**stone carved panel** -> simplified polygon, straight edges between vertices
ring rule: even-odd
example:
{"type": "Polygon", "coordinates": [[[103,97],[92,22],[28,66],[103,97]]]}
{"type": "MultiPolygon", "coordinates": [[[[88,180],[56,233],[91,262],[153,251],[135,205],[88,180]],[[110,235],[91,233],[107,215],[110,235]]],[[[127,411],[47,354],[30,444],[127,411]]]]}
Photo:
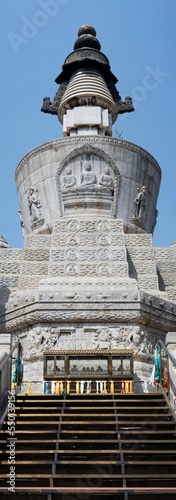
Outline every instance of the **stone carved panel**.
{"type": "Polygon", "coordinates": [[[94,260],[96,260],[96,251],[91,249],[81,250],[80,248],[79,260],[82,261],[89,261],[87,262],[94,260]]]}
{"type": "Polygon", "coordinates": [[[66,240],[65,235],[54,234],[52,238],[52,247],[57,248],[61,246],[65,246],[66,244],[66,240]]]}
{"type": "Polygon", "coordinates": [[[24,262],[23,260],[21,268],[21,273],[25,275],[36,275],[34,274],[41,275],[47,275],[48,273],[48,262],[38,262],[40,261],[34,262],[36,261],[30,262],[31,261],[24,262]]]}
{"type": "Polygon", "coordinates": [[[54,331],[57,329],[50,327],[45,327],[37,326],[29,329],[27,333],[27,348],[25,354],[25,359],[29,359],[36,356],[39,357],[47,350],[52,349],[57,345],[58,335],[57,331],[54,331]]]}
{"type": "Polygon", "coordinates": [[[80,251],[76,250],[78,249],[71,248],[71,249],[66,250],[65,255],[65,259],[70,261],[74,261],[79,259],[80,257],[80,251]]]}
{"type": "Polygon", "coordinates": [[[167,276],[162,276],[165,286],[168,287],[173,286],[174,288],[176,281],[176,273],[174,273],[174,276],[171,272],[170,274],[165,275],[167,276]]]}
{"type": "Polygon", "coordinates": [[[54,221],[54,225],[53,230],[54,234],[61,233],[66,231],[75,233],[79,231],[82,232],[106,232],[110,230],[117,233],[123,233],[123,221],[121,220],[111,219],[103,217],[104,218],[98,217],[94,217],[95,221],[91,219],[86,216],[86,221],[85,218],[80,218],[79,220],[72,218],[63,220],[58,220],[54,221]]]}
{"type": "Polygon", "coordinates": [[[96,246],[96,235],[91,234],[87,233],[86,235],[86,233],[82,233],[81,236],[80,241],[80,245],[82,246],[86,246],[87,248],[87,246],[91,247],[92,245],[92,247],[96,246]]]}
{"type": "Polygon", "coordinates": [[[78,231],[79,231],[80,227],[80,223],[78,221],[74,220],[71,220],[67,222],[66,225],[66,229],[68,232],[72,232],[74,233],[78,231]]]}
{"type": "Polygon", "coordinates": [[[123,248],[119,249],[119,248],[117,249],[113,249],[111,253],[111,260],[114,261],[125,261],[127,260],[126,255],[126,250],[123,248]]]}
{"type": "Polygon", "coordinates": [[[102,219],[97,222],[96,227],[97,231],[102,232],[100,233],[105,233],[111,229],[111,225],[110,221],[103,219],[102,219]]]}
{"type": "Polygon", "coordinates": [[[153,262],[143,261],[139,260],[141,261],[135,261],[135,268],[137,272],[138,276],[144,274],[152,275],[156,275],[156,264],[153,262]]]}
{"type": "Polygon", "coordinates": [[[87,220],[87,219],[85,220],[81,220],[80,223],[80,232],[85,232],[89,233],[90,232],[94,232],[92,233],[96,232],[96,222],[91,220],[87,220]]]}
{"type": "Polygon", "coordinates": [[[107,246],[111,244],[111,238],[108,233],[108,235],[107,235],[103,233],[98,235],[97,236],[97,244],[101,246],[107,246]]]}
{"type": "MultiPolygon", "coordinates": [[[[170,259],[172,255],[173,252],[172,247],[168,247],[170,248],[156,248],[154,249],[155,259],[158,261],[162,261],[166,259],[170,259]]],[[[176,253],[175,251],[174,254],[176,253]]]]}
{"type": "Polygon", "coordinates": [[[27,235],[29,236],[25,236],[25,247],[30,248],[47,248],[51,246],[51,235],[27,235]]]}
{"type": "Polygon", "coordinates": [[[117,281],[112,278],[109,280],[101,278],[95,281],[94,279],[89,278],[84,281],[84,288],[79,292],[75,289],[80,287],[81,282],[78,280],[70,280],[65,277],[58,282],[57,278],[52,277],[40,280],[40,290],[42,290],[39,295],[39,299],[43,300],[43,298],[47,300],[51,297],[62,301],[69,296],[69,299],[80,300],[86,301],[87,297],[88,299],[92,298],[96,302],[103,299],[103,300],[111,297],[111,300],[138,300],[138,291],[136,281],[137,280],[126,277],[118,277],[118,289],[117,286],[117,281]],[[69,285],[76,290],[73,291],[69,290],[69,285]],[[86,287],[92,287],[92,290],[86,291],[86,287]],[[46,287],[47,288],[49,296],[46,293],[46,287]],[[43,292],[45,289],[45,295],[43,292]],[[67,293],[67,288],[69,291],[67,293]]]}
{"type": "Polygon", "coordinates": [[[169,300],[174,301],[175,303],[176,299],[176,286],[170,287],[166,286],[165,290],[167,293],[169,300]]]}
{"type": "Polygon", "coordinates": [[[96,264],[84,264],[79,266],[79,275],[82,276],[97,276],[97,268],[96,264]]]}
{"type": "Polygon", "coordinates": [[[112,272],[112,268],[111,265],[110,265],[106,263],[102,263],[97,266],[97,274],[100,276],[106,277],[111,276],[112,272]]]}
{"type": "Polygon", "coordinates": [[[2,248],[0,248],[0,249],[0,262],[9,260],[16,261],[21,261],[23,250],[21,249],[2,248]]]}
{"type": "Polygon", "coordinates": [[[157,266],[159,270],[162,274],[162,275],[166,276],[170,274],[171,273],[176,274],[176,260],[173,260],[169,259],[167,260],[161,261],[157,261],[157,266]]]}
{"type": "Polygon", "coordinates": [[[37,289],[41,278],[44,278],[44,275],[38,275],[34,274],[36,275],[20,275],[19,280],[19,284],[18,288],[22,290],[37,289]]]}
{"type": "Polygon", "coordinates": [[[2,276],[0,276],[0,287],[3,288],[16,288],[18,286],[19,276],[17,275],[18,276],[10,275],[12,276],[4,275],[2,276]]]}
{"type": "Polygon", "coordinates": [[[66,266],[53,263],[50,264],[49,275],[51,277],[63,276],[65,275],[70,277],[74,277],[81,276],[79,277],[88,276],[93,276],[108,277],[112,275],[119,277],[128,276],[128,270],[127,263],[115,264],[112,265],[108,263],[104,262],[97,264],[90,263],[82,264],[79,260],[79,266],[76,262],[72,262],[66,265],[66,266]]]}
{"type": "Polygon", "coordinates": [[[62,250],[51,250],[50,259],[51,262],[55,262],[64,261],[65,259],[65,251],[64,249],[62,250]]]}
{"type": "Polygon", "coordinates": [[[135,234],[133,235],[129,234],[125,234],[125,243],[127,247],[150,247],[148,248],[152,247],[152,238],[151,234],[135,234]]]}
{"type": "Polygon", "coordinates": [[[91,234],[87,233],[75,233],[77,234],[63,235],[54,235],[52,241],[53,247],[66,246],[71,247],[86,246],[95,246],[96,244],[96,235],[91,234]]]}
{"type": "Polygon", "coordinates": [[[146,290],[155,289],[153,290],[158,290],[158,278],[159,277],[150,275],[151,276],[145,275],[140,275],[138,278],[138,282],[139,288],[141,288],[146,290]]]}
{"type": "MultiPolygon", "coordinates": [[[[89,143],[78,148],[71,151],[61,162],[56,176],[56,180],[60,210],[60,211],[63,216],[64,206],[67,202],[67,196],[69,200],[69,205],[77,203],[77,196],[81,201],[84,197],[84,192],[89,193],[89,205],[91,208],[91,203],[97,204],[97,199],[98,197],[99,207],[103,201],[103,196],[107,204],[108,210],[111,210],[111,204],[112,206],[112,214],[115,215],[117,202],[117,196],[119,187],[120,175],[115,161],[106,153],[101,149],[100,149],[89,143]],[[112,203],[109,202],[112,198],[112,203]]],[[[86,198],[85,201],[87,203],[86,198]]]]}
{"type": "Polygon", "coordinates": [[[123,233],[123,221],[121,220],[115,220],[113,221],[112,219],[111,224],[111,231],[114,232],[119,233],[123,233]]]}
{"type": "Polygon", "coordinates": [[[74,247],[79,245],[80,243],[80,237],[78,235],[72,234],[68,236],[67,236],[66,240],[66,244],[69,246],[70,246],[74,247]]]}
{"type": "Polygon", "coordinates": [[[22,255],[21,258],[25,261],[44,261],[48,262],[49,258],[49,249],[36,249],[26,248],[22,251],[22,255]]]}
{"type": "Polygon", "coordinates": [[[58,220],[56,220],[55,222],[54,220],[53,229],[54,234],[64,232],[65,234],[66,228],[66,221],[58,220]]]}
{"type": "Polygon", "coordinates": [[[87,261],[89,262],[95,260],[105,261],[110,259],[120,261],[125,261],[125,251],[124,249],[120,250],[116,250],[111,253],[108,248],[100,248],[98,251],[94,250],[88,248],[85,250],[81,248],[79,250],[76,248],[70,248],[72,249],[60,250],[51,250],[51,256],[50,261],[53,262],[65,261],[66,260],[73,262],[78,260],[81,261],[87,261]]]}
{"type": "Polygon", "coordinates": [[[106,261],[112,258],[112,255],[109,249],[107,248],[99,248],[101,249],[97,250],[96,255],[97,259],[102,261],[106,261]]]}
{"type": "Polygon", "coordinates": [[[125,245],[125,239],[124,235],[120,234],[113,235],[112,233],[111,241],[111,245],[114,246],[119,246],[117,247],[121,246],[120,247],[125,245]]]}
{"type": "Polygon", "coordinates": [[[78,265],[74,263],[70,263],[66,266],[65,267],[65,273],[67,276],[74,277],[79,275],[80,273],[80,269],[78,265]]]}
{"type": "Polygon", "coordinates": [[[19,274],[20,272],[20,263],[15,261],[2,261],[4,262],[0,262],[0,274],[19,274]]]}
{"type": "Polygon", "coordinates": [[[147,260],[154,260],[154,250],[153,248],[149,249],[145,249],[139,248],[141,249],[130,247],[128,247],[128,254],[133,261],[138,261],[142,260],[143,262],[147,260]]]}

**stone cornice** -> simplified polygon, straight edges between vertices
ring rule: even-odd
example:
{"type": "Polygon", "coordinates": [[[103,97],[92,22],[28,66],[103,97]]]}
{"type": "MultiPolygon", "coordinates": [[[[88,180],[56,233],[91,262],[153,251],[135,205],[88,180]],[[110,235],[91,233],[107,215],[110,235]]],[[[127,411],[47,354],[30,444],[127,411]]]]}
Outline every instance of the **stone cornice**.
{"type": "Polygon", "coordinates": [[[80,147],[84,144],[90,143],[90,145],[96,145],[100,148],[106,145],[109,145],[122,148],[133,152],[140,155],[147,160],[151,162],[158,172],[159,176],[161,176],[161,170],[159,165],[155,158],[144,149],[137,145],[128,141],[123,140],[118,138],[108,137],[84,136],[80,136],[76,137],[71,137],[56,139],[45,143],[32,150],[23,157],[19,163],[16,169],[15,174],[15,181],[18,176],[24,165],[27,161],[32,159],[40,153],[50,150],[54,149],[56,152],[61,147],[66,145],[71,147],[80,147]]]}
{"type": "Polygon", "coordinates": [[[114,323],[119,322],[132,323],[138,322],[144,325],[159,329],[164,332],[175,331],[176,317],[176,304],[165,301],[161,301],[161,299],[145,293],[141,291],[138,300],[122,300],[112,301],[111,298],[108,300],[94,301],[88,300],[83,297],[79,301],[69,300],[62,300],[56,296],[50,299],[49,294],[43,292],[37,297],[29,297],[27,303],[16,306],[9,304],[5,313],[0,315],[0,332],[6,333],[42,322],[48,323],[83,322],[89,323],[93,322],[114,323]]]}

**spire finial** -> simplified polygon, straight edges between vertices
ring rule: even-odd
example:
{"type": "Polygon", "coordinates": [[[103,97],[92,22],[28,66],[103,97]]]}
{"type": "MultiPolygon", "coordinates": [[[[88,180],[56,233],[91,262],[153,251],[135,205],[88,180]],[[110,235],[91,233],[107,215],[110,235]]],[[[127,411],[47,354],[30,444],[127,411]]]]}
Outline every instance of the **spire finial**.
{"type": "Polygon", "coordinates": [[[78,37],[74,45],[74,50],[78,50],[78,49],[87,47],[95,49],[100,51],[101,50],[101,46],[97,38],[96,37],[96,33],[95,28],[89,25],[83,25],[79,28],[78,33],[78,37]]]}

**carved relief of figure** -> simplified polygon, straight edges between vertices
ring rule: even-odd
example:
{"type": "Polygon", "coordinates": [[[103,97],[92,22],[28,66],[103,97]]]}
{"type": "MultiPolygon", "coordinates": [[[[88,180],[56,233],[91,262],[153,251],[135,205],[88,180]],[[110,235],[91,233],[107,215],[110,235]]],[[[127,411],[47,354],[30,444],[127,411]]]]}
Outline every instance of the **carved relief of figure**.
{"type": "Polygon", "coordinates": [[[77,260],[78,257],[76,251],[73,249],[72,249],[68,251],[66,255],[66,258],[73,261],[76,260],[77,260]]]}
{"type": "Polygon", "coordinates": [[[81,189],[89,189],[93,190],[96,188],[97,190],[97,179],[96,175],[92,170],[92,168],[90,164],[85,164],[84,169],[85,170],[81,173],[80,186],[81,189]]]}
{"type": "Polygon", "coordinates": [[[19,210],[18,213],[19,218],[20,222],[20,223],[22,230],[23,236],[24,234],[24,229],[25,227],[22,215],[21,210],[19,210]]]}
{"type": "Polygon", "coordinates": [[[155,211],[152,225],[152,234],[153,232],[157,222],[158,211],[155,207],[155,211]]]}
{"type": "Polygon", "coordinates": [[[110,242],[107,236],[103,234],[101,235],[99,235],[98,238],[98,244],[102,245],[104,246],[109,245],[110,242]]]}
{"type": "Polygon", "coordinates": [[[77,246],[79,242],[78,241],[75,235],[72,235],[68,237],[67,240],[67,244],[73,246],[77,246]]]}
{"type": "Polygon", "coordinates": [[[21,211],[22,210],[18,210],[18,214],[20,222],[21,227],[25,228],[24,227],[24,223],[21,211]]]}
{"type": "Polygon", "coordinates": [[[97,227],[98,231],[100,231],[104,232],[109,231],[110,228],[109,227],[108,223],[106,221],[102,220],[98,222],[97,227]]]}
{"type": "Polygon", "coordinates": [[[71,276],[76,276],[78,274],[78,270],[76,266],[73,264],[68,264],[70,265],[66,266],[66,273],[71,276]]]}
{"type": "Polygon", "coordinates": [[[99,185],[100,183],[101,188],[107,188],[111,190],[113,194],[114,189],[114,185],[112,177],[110,173],[110,171],[108,167],[105,167],[104,171],[105,172],[101,175],[99,185]]]}
{"type": "Polygon", "coordinates": [[[37,195],[38,191],[36,188],[36,193],[34,192],[34,188],[30,188],[28,198],[29,209],[31,221],[33,222],[37,220],[42,217],[41,209],[42,205],[40,200],[37,195]]]}
{"type": "Polygon", "coordinates": [[[65,174],[62,179],[62,189],[65,190],[69,190],[75,186],[76,184],[76,179],[72,172],[71,168],[67,168],[65,174]]]}
{"type": "Polygon", "coordinates": [[[110,274],[110,269],[108,265],[106,264],[102,264],[98,266],[98,270],[99,274],[105,276],[109,276],[110,274]]]}
{"type": "Polygon", "coordinates": [[[79,226],[78,222],[74,220],[70,220],[66,225],[67,230],[74,232],[79,230],[79,226]]]}
{"type": "Polygon", "coordinates": [[[137,218],[143,219],[144,217],[146,202],[146,188],[144,185],[140,190],[138,187],[138,193],[134,201],[135,208],[134,209],[134,217],[139,217],[137,218]]]}
{"type": "Polygon", "coordinates": [[[98,258],[102,260],[107,260],[109,258],[109,254],[107,249],[103,248],[99,250],[98,253],[98,258]]]}

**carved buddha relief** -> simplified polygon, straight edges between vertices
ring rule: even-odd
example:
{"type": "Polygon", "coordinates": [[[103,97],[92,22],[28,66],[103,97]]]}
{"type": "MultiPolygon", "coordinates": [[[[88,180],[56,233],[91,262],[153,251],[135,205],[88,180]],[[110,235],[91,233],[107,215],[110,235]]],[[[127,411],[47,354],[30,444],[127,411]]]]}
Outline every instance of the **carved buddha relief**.
{"type": "Polygon", "coordinates": [[[65,215],[78,214],[87,211],[105,215],[115,215],[120,176],[115,162],[103,151],[89,144],[74,150],[62,161],[58,170],[56,178],[58,190],[59,202],[61,214],[65,215]]]}

